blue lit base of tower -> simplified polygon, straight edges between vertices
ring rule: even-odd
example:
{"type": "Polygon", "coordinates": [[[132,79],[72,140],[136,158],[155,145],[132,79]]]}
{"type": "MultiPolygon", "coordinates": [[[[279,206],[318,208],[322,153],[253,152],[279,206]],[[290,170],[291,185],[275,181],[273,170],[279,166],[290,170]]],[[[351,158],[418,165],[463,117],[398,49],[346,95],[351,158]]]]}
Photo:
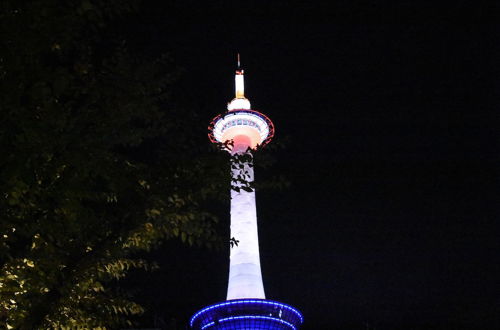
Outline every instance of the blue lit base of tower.
{"type": "Polygon", "coordinates": [[[263,299],[236,299],[219,303],[206,307],[199,311],[191,318],[190,323],[191,329],[202,330],[243,330],[251,330],[255,329],[270,330],[278,329],[291,330],[299,329],[303,321],[303,318],[300,312],[291,306],[279,302],[263,299]]]}

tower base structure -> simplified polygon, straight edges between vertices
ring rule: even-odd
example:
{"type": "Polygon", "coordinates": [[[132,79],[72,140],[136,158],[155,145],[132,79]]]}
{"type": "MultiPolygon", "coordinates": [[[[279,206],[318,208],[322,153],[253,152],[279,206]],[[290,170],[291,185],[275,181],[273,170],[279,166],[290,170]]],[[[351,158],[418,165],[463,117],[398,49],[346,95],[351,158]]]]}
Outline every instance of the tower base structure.
{"type": "Polygon", "coordinates": [[[261,330],[297,330],[303,322],[302,314],[294,308],[283,303],[266,299],[236,299],[226,301],[208,306],[199,311],[193,315],[190,321],[190,325],[191,329],[202,330],[252,330],[256,329],[261,330]]]}

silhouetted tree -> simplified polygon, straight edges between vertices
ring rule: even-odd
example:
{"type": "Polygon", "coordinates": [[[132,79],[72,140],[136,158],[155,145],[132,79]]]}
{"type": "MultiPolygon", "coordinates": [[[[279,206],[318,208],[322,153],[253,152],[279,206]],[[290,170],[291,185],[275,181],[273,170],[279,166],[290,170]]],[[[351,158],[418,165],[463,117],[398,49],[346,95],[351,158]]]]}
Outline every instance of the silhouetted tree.
{"type": "Polygon", "coordinates": [[[202,206],[224,190],[228,183],[226,158],[201,152],[197,139],[205,139],[204,132],[193,132],[197,120],[193,111],[172,106],[169,94],[177,69],[166,56],[152,59],[127,49],[126,38],[119,32],[128,17],[135,14],[138,4],[135,0],[100,1],[76,0],[15,1],[7,0],[0,5],[0,151],[1,222],[0,226],[0,321],[5,328],[114,327],[130,324],[129,316],[141,313],[143,308],[108,283],[124,277],[129,269],[155,267],[136,257],[138,251],[148,250],[164,239],[178,237],[187,243],[212,244],[217,240],[213,226],[215,218],[202,206]]]}

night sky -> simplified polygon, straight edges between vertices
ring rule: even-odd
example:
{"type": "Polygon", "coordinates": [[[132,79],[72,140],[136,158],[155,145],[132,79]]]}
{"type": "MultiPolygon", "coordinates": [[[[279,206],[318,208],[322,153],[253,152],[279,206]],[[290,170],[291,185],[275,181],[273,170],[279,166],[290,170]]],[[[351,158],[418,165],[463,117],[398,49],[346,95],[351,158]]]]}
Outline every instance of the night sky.
{"type": "MultiPolygon", "coordinates": [[[[254,108],[269,116],[276,126],[275,143],[285,145],[274,152],[275,163],[269,168],[256,170],[257,181],[283,174],[291,184],[286,190],[257,191],[261,259],[266,297],[287,303],[302,311],[306,320],[303,329],[393,329],[500,328],[499,253],[498,249],[499,177],[498,125],[493,121],[499,102],[500,25],[491,23],[493,9],[486,5],[466,6],[460,0],[450,6],[437,7],[426,1],[400,1],[391,6],[379,1],[342,1],[295,4],[287,1],[205,2],[187,0],[151,2],[138,24],[140,39],[136,44],[154,53],[169,52],[184,72],[178,86],[188,97],[206,123],[222,111],[233,96],[236,55],[239,51],[245,71],[246,94],[254,108]]],[[[209,251],[200,248],[190,249],[171,241],[155,252],[162,269],[141,277],[139,297],[150,307],[149,319],[156,318],[156,325],[181,325],[200,308],[225,299],[228,273],[228,251],[209,251]]],[[[229,230],[229,205],[218,214],[229,230]]]]}

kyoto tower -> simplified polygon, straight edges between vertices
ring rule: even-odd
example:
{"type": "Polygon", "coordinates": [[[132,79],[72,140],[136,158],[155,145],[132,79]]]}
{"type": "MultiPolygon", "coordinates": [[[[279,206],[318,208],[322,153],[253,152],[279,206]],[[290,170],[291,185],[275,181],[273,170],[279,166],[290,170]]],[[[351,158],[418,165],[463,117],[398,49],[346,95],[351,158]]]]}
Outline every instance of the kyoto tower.
{"type": "Polygon", "coordinates": [[[270,142],[274,134],[274,125],[268,117],[261,113],[251,109],[250,103],[244,94],[244,72],[240,67],[240,61],[238,56],[238,68],[235,75],[235,97],[227,106],[228,111],[215,117],[209,127],[209,139],[215,143],[233,142],[228,144],[228,151],[240,161],[231,163],[231,173],[233,185],[231,192],[231,210],[230,214],[231,228],[230,237],[235,240],[231,244],[228,288],[226,301],[207,306],[193,315],[190,321],[191,329],[203,330],[222,329],[298,329],[303,322],[303,318],[300,312],[291,306],[275,301],[266,299],[262,279],[259,253],[255,191],[248,188],[247,183],[252,183],[254,178],[252,153],[256,150],[257,146],[263,146],[270,142]]]}

